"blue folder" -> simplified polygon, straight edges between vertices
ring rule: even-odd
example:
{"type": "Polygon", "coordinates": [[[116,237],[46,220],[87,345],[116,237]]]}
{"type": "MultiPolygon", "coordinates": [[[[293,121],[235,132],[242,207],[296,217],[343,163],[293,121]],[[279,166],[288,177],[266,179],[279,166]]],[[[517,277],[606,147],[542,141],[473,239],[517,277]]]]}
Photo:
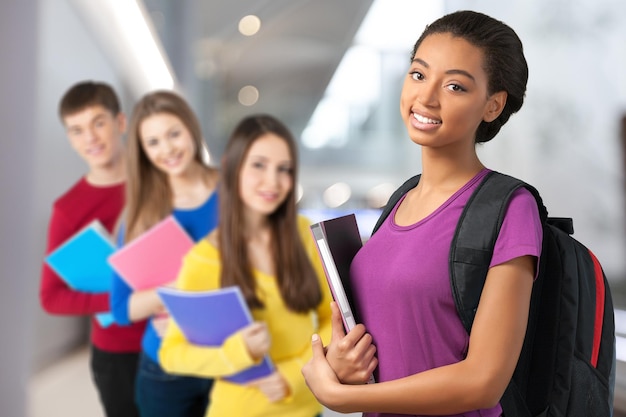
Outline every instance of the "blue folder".
{"type": "MultiPolygon", "coordinates": [[[[45,258],[46,262],[67,284],[71,288],[77,291],[92,293],[101,293],[110,291],[112,277],[114,272],[108,262],[108,258],[116,249],[109,234],[99,221],[94,220],[59,246],[45,258]]],[[[108,313],[98,313],[95,317],[104,328],[113,323],[112,315],[108,313]]]]}

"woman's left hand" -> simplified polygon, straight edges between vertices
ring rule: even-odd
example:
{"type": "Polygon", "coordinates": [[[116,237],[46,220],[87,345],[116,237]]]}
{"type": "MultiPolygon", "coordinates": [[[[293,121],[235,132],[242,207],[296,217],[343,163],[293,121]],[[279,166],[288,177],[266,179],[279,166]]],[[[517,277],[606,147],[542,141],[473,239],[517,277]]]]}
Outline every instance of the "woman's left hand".
{"type": "Polygon", "coordinates": [[[289,388],[283,377],[276,371],[266,377],[260,378],[249,382],[245,385],[258,388],[266,396],[270,402],[277,402],[288,396],[289,392],[289,388]]]}

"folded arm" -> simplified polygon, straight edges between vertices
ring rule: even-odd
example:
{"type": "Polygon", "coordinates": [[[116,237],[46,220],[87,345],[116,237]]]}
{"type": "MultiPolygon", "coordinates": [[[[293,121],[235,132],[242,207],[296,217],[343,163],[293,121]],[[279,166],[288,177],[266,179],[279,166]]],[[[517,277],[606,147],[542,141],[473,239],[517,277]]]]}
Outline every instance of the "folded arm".
{"type": "MultiPolygon", "coordinates": [[[[165,312],[164,307],[155,289],[135,291],[127,284],[119,274],[114,273],[112,279],[110,302],[110,307],[116,323],[124,325],[143,320],[150,317],[165,312]]],[[[117,240],[118,247],[122,247],[124,243],[124,237],[125,231],[123,227],[120,228],[117,240]]]]}
{"type": "Polygon", "coordinates": [[[238,332],[227,338],[222,346],[211,347],[195,345],[187,341],[183,333],[172,319],[170,322],[159,351],[159,358],[161,365],[167,372],[202,377],[222,377],[236,374],[259,362],[250,355],[242,332],[238,332]]]}

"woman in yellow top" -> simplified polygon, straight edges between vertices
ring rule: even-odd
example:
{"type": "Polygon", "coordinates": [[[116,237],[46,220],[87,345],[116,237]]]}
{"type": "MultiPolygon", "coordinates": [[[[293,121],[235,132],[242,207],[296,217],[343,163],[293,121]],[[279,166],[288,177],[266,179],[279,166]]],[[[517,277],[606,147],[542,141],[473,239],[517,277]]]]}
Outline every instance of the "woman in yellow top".
{"type": "Polygon", "coordinates": [[[297,169],[297,148],[292,135],[281,122],[266,114],[244,118],[231,135],[222,160],[219,194],[219,226],[192,249],[185,258],[177,282],[177,287],[186,290],[207,290],[236,285],[240,287],[252,312],[254,323],[228,337],[221,347],[208,347],[195,345],[187,341],[179,328],[172,321],[163,340],[159,355],[162,366],[167,372],[215,378],[207,417],[266,416],[312,417],[321,415],[322,408],[305,384],[301,369],[311,356],[310,342],[312,334],[319,332],[323,340],[331,340],[331,297],[307,220],[297,214],[295,192],[297,169]],[[257,363],[267,353],[275,365],[275,373],[240,386],[222,378],[239,372],[257,363]]]}

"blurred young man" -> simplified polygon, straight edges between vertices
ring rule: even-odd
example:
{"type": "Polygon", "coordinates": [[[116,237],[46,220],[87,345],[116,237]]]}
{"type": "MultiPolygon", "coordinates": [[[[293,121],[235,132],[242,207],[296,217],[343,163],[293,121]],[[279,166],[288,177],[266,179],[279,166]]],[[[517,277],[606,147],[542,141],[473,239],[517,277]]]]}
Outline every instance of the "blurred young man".
{"type": "MultiPolygon", "coordinates": [[[[71,236],[96,218],[111,233],[124,206],[125,162],[123,136],[126,129],[126,118],[120,107],[117,95],[109,85],[99,82],[85,81],[72,86],[63,96],[59,105],[59,114],[71,146],[87,165],[87,173],[54,202],[49,225],[46,254],[50,253],[71,236]]],[[[104,327],[95,319],[94,314],[109,311],[109,294],[80,292],[72,289],[44,262],[41,275],[40,300],[45,312],[58,315],[91,315],[91,369],[94,382],[107,417],[138,416],[134,401],[134,384],[145,321],[128,326],[118,326],[114,324],[104,327]]]]}

